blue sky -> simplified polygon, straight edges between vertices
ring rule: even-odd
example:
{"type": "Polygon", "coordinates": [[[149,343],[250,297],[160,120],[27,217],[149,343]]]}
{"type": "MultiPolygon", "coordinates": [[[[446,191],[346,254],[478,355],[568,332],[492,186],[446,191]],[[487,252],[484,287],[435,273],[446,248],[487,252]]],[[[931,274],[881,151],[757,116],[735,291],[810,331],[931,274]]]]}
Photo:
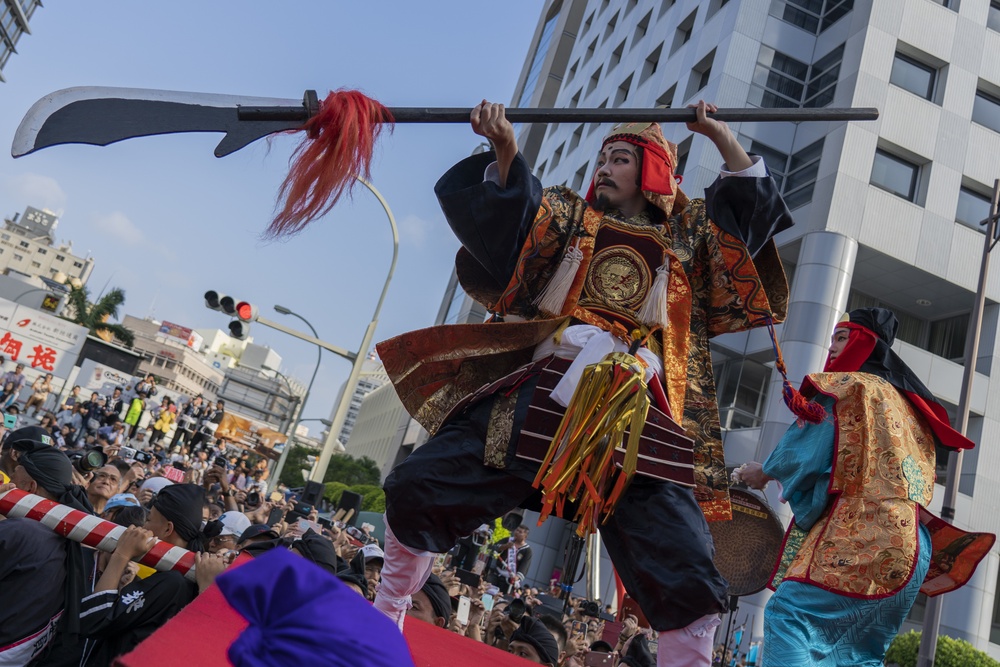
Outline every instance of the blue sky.
{"type": "MultiPolygon", "coordinates": [[[[267,243],[258,239],[273,211],[276,193],[297,140],[285,137],[258,143],[220,160],[211,153],[222,134],[190,134],[133,139],[107,147],[61,145],[13,161],[6,148],[0,152],[0,213],[8,217],[31,206],[53,210],[62,216],[56,236],[73,242],[76,254],[93,254],[97,265],[88,285],[95,296],[107,283],[127,291],[126,312],[196,328],[225,327],[225,318],[203,307],[202,293],[212,288],[259,304],[262,316],[302,329],[300,321],[274,313],[272,306],[280,303],[310,320],[323,339],[355,351],[371,318],[391,258],[391,238],[387,220],[376,200],[359,187],[353,202],[342,202],[321,222],[292,240],[267,243]]],[[[509,103],[541,8],[542,0],[511,0],[500,4],[463,1],[413,2],[343,2],[312,0],[286,4],[253,0],[146,2],[45,0],[3,72],[7,82],[0,85],[0,142],[7,147],[24,112],[41,96],[62,88],[85,85],[160,89],[299,99],[305,89],[358,88],[389,106],[473,106],[482,98],[509,103]]],[[[401,230],[400,258],[375,337],[379,340],[433,323],[458,245],[442,218],[432,188],[437,176],[480,143],[467,125],[401,125],[380,140],[371,180],[389,202],[401,230]]],[[[315,363],[315,347],[258,325],[252,331],[255,342],[273,347],[284,357],[284,371],[307,381],[315,363]]],[[[349,370],[348,361],[326,354],[304,417],[326,417],[349,370]]]]}

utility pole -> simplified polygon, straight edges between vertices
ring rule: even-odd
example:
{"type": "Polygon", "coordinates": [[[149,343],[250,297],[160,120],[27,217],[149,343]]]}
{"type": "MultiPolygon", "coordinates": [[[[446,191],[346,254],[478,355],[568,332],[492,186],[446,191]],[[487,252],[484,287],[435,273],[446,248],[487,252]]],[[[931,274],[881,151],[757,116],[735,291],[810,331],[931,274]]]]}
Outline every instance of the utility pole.
{"type": "MultiPolygon", "coordinates": [[[[977,293],[968,329],[965,353],[963,380],[957,416],[957,429],[962,435],[966,435],[969,418],[969,404],[972,390],[979,345],[989,264],[989,254],[994,246],[1000,208],[1000,179],[995,180],[989,217],[979,224],[985,224],[985,237],[977,293]]],[[[933,667],[942,612],[943,596],[936,596],[928,598],[923,628],[917,659],[917,667],[933,667]]],[[[946,482],[941,513],[941,518],[950,523],[954,523],[959,480],[963,455],[963,450],[952,450],[949,455],[946,482]]]]}

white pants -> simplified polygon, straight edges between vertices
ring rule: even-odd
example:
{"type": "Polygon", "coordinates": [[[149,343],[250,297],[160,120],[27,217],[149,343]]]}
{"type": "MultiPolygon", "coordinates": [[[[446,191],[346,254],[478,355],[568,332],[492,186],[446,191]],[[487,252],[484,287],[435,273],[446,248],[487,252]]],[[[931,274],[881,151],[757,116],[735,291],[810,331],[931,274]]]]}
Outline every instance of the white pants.
{"type": "Polygon", "coordinates": [[[401,544],[396,538],[389,525],[387,517],[384,517],[386,528],[385,532],[384,561],[379,589],[374,602],[374,606],[396,623],[401,631],[406,612],[411,606],[411,595],[420,590],[429,577],[437,554],[424,551],[415,551],[401,544]]]}
{"type": "Polygon", "coordinates": [[[711,614],[702,617],[684,628],[658,633],[657,667],[711,667],[714,634],[714,630],[721,622],[719,614],[711,614]]]}

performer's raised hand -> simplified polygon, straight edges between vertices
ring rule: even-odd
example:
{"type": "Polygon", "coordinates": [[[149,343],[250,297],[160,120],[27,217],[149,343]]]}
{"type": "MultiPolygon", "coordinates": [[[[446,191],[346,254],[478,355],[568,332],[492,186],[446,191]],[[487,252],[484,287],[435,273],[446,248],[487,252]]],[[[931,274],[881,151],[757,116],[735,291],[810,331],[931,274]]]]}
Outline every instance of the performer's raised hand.
{"type": "Polygon", "coordinates": [[[470,115],[470,122],[475,133],[488,139],[492,143],[497,155],[497,165],[499,172],[498,181],[501,188],[505,187],[509,168],[518,151],[516,139],[512,124],[507,119],[505,115],[505,108],[503,104],[489,102],[485,99],[474,108],[470,115]]]}
{"type": "Polygon", "coordinates": [[[708,113],[714,113],[718,111],[717,105],[700,100],[697,104],[691,104],[687,107],[696,109],[697,122],[685,124],[690,131],[704,135],[714,143],[722,156],[726,166],[726,171],[735,172],[745,170],[752,166],[753,162],[739,143],[726,123],[709,117],[708,113]]]}

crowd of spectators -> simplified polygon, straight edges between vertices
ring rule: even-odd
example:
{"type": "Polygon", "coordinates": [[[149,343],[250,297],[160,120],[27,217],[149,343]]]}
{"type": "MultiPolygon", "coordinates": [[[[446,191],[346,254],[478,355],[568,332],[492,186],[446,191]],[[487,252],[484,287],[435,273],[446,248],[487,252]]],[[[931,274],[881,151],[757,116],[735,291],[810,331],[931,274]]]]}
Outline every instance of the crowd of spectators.
{"type": "MultiPolygon", "coordinates": [[[[21,416],[19,425],[4,429],[0,457],[0,493],[15,487],[127,527],[112,553],[99,552],[71,541],[31,519],[0,519],[0,586],[6,603],[0,606],[0,665],[106,665],[135,647],[204,590],[240,553],[252,556],[283,547],[319,565],[367,600],[375,599],[384,556],[370,524],[350,525],[351,515],[342,511],[326,517],[281,485],[269,493],[267,461],[235,448],[204,425],[217,422],[224,405],[193,397],[179,406],[167,397],[158,401],[152,376],[129,388],[117,388],[108,396],[92,395],[86,401],[76,387],[56,411],[41,410],[50,397],[31,402],[37,425],[21,416]],[[157,572],[137,562],[155,542],[153,538],[197,552],[196,583],[175,572],[157,572]]],[[[622,665],[649,667],[655,664],[655,634],[640,628],[634,615],[619,624],[601,619],[594,608],[572,597],[566,605],[523,584],[523,577],[510,577],[517,584],[509,591],[452,566],[443,558],[407,614],[415,622],[426,622],[538,663],[555,666],[622,665]]],[[[3,383],[15,383],[19,368],[3,376],[3,383]]],[[[18,415],[20,404],[12,401],[5,416],[18,415]]],[[[485,544],[483,552],[505,547],[485,544]]]]}

